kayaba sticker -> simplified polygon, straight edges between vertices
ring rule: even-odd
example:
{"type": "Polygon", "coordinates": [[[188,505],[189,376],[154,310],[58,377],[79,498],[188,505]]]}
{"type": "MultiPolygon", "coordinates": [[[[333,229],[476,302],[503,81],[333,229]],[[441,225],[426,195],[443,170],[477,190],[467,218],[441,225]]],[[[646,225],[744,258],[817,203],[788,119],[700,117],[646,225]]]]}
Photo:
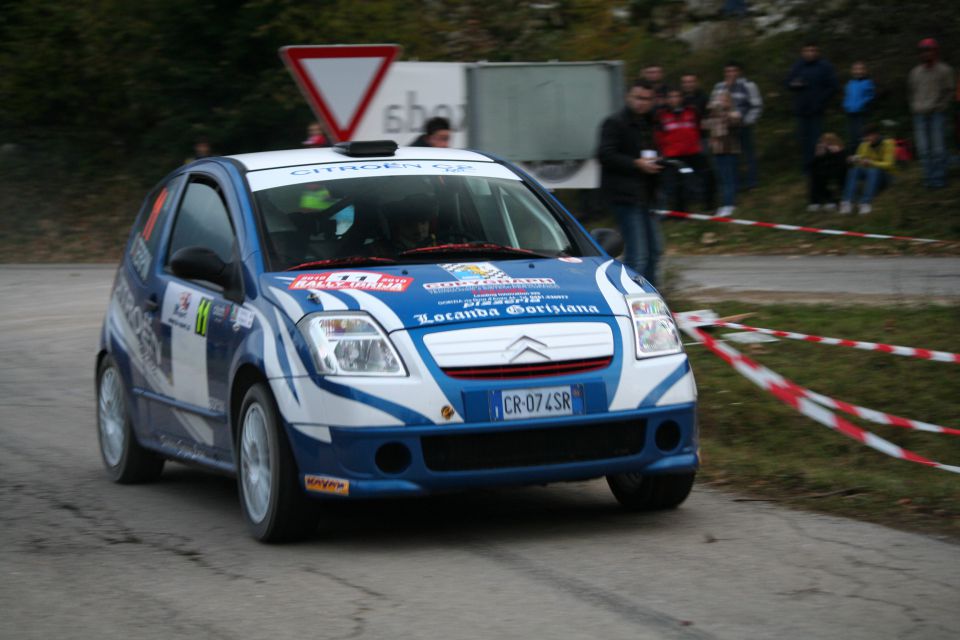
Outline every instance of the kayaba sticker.
{"type": "Polygon", "coordinates": [[[312,289],[321,290],[341,290],[345,289],[369,291],[394,292],[404,292],[414,278],[364,271],[339,271],[314,274],[302,274],[297,276],[287,289],[296,290],[312,289]]]}
{"type": "Polygon", "coordinates": [[[305,477],[305,486],[308,491],[340,495],[349,495],[349,480],[332,477],[307,474],[305,477]]]}

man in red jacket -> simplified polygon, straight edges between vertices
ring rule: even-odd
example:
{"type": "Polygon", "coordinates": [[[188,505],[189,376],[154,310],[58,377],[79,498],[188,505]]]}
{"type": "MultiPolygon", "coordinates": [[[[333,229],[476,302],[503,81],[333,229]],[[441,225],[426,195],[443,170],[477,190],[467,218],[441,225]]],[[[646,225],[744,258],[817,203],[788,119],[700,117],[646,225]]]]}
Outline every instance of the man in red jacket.
{"type": "MultiPolygon", "coordinates": [[[[663,190],[661,194],[661,206],[670,206],[679,211],[687,211],[687,203],[685,178],[692,173],[696,180],[699,192],[709,200],[708,190],[703,188],[709,181],[709,168],[702,151],[700,125],[700,117],[695,107],[684,104],[682,90],[670,88],[667,92],[667,105],[656,113],[657,126],[655,138],[663,157],[674,162],[669,162],[664,173],[663,190]]],[[[712,202],[704,203],[708,209],[714,208],[712,202]]]]}

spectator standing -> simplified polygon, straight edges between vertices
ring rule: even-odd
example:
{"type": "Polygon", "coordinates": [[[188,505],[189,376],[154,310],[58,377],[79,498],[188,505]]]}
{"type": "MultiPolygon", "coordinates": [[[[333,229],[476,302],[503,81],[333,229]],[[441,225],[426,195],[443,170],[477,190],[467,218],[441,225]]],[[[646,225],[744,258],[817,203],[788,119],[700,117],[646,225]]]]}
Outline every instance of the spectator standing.
{"type": "Polygon", "coordinates": [[[209,140],[205,137],[200,137],[195,140],[193,147],[193,155],[185,159],[184,164],[188,164],[196,160],[214,156],[209,140]]]}
{"type": "Polygon", "coordinates": [[[700,174],[701,184],[703,192],[703,205],[708,210],[715,209],[716,189],[716,182],[711,160],[708,139],[708,130],[701,126],[708,113],[709,97],[700,87],[699,78],[694,73],[686,73],[681,76],[681,89],[683,93],[683,105],[694,107],[698,116],[701,145],[701,156],[703,160],[703,169],[700,174]]]}
{"type": "Polygon", "coordinates": [[[864,139],[857,149],[857,153],[849,159],[851,167],[847,174],[845,189],[839,212],[843,214],[850,214],[860,181],[865,184],[859,203],[858,213],[862,215],[871,213],[873,197],[892,182],[892,170],[895,166],[895,144],[893,139],[883,137],[877,125],[871,124],[864,127],[864,139]]]}
{"type": "Polygon", "coordinates": [[[693,106],[684,105],[683,94],[680,89],[670,89],[667,93],[667,106],[657,112],[656,117],[657,125],[655,139],[663,157],[677,161],[666,167],[663,173],[663,199],[665,206],[680,211],[688,211],[686,175],[692,170],[699,183],[703,184],[703,176],[707,169],[707,163],[701,152],[700,124],[701,120],[693,106]]]}
{"type": "Polygon", "coordinates": [[[645,82],[651,86],[654,92],[655,100],[655,109],[665,106],[666,100],[667,86],[665,82],[665,73],[662,65],[655,63],[645,66],[642,70],[640,76],[640,81],[645,82]]]}
{"type": "Polygon", "coordinates": [[[914,117],[914,132],[917,151],[923,166],[925,187],[936,189],[946,186],[947,162],[945,125],[951,97],[954,91],[954,73],[951,67],[939,60],[939,46],[935,39],[927,38],[920,41],[918,45],[921,62],[910,71],[908,78],[908,91],[910,107],[914,117]]]}
{"type": "Polygon", "coordinates": [[[654,136],[654,89],[647,83],[639,82],[630,88],[626,95],[624,109],[606,118],[601,125],[597,156],[601,166],[601,192],[616,215],[625,243],[624,262],[652,284],[656,282],[657,263],[664,247],[658,221],[649,208],[655,197],[660,167],[654,136]]]}
{"type": "Polygon", "coordinates": [[[711,100],[709,117],[702,123],[710,131],[710,146],[715,162],[720,186],[721,206],[717,211],[717,215],[728,216],[733,213],[737,182],[737,172],[738,156],[741,150],[739,129],[741,116],[738,110],[734,107],[732,98],[729,92],[722,90],[711,100]]]}
{"type": "Polygon", "coordinates": [[[821,59],[819,48],[816,44],[808,43],[801,48],[801,58],[792,67],[785,82],[786,87],[794,94],[794,108],[798,121],[798,133],[802,154],[804,172],[809,172],[814,154],[816,143],[822,132],[823,117],[830,100],[837,91],[838,83],[833,66],[827,60],[821,59]]]}
{"type": "Polygon", "coordinates": [[[734,109],[739,113],[740,119],[739,133],[740,137],[741,156],[745,163],[746,167],[744,179],[740,182],[744,191],[757,187],[758,173],[754,137],[754,126],[762,113],[763,104],[761,95],[756,84],[742,77],[742,65],[737,62],[728,62],[724,68],[724,80],[715,86],[711,95],[711,100],[722,91],[728,92],[732,99],[734,109]]]}
{"type": "Polygon", "coordinates": [[[709,102],[709,98],[706,93],[701,89],[698,76],[692,73],[686,73],[681,76],[680,85],[684,105],[693,107],[696,111],[698,118],[702,119],[706,117],[709,102]]]}
{"type": "Polygon", "coordinates": [[[843,141],[834,133],[824,133],[817,144],[809,178],[809,198],[808,211],[817,211],[821,209],[832,210],[836,209],[838,197],[844,188],[847,171],[847,154],[845,153],[843,141]],[[837,188],[836,197],[832,189],[833,185],[837,188]]]}
{"type": "Polygon", "coordinates": [[[451,132],[451,125],[447,118],[437,116],[427,120],[424,127],[424,132],[413,141],[411,142],[410,146],[417,147],[426,147],[447,148],[450,146],[451,132]]]}
{"type": "Polygon", "coordinates": [[[314,148],[331,147],[329,140],[325,134],[319,122],[313,122],[308,125],[306,138],[302,143],[303,147],[314,148]]]}
{"type": "Polygon", "coordinates": [[[873,80],[868,76],[866,64],[861,61],[856,61],[851,67],[851,77],[846,84],[844,90],[843,107],[847,116],[848,130],[847,130],[851,154],[861,139],[863,126],[870,108],[875,97],[875,86],[873,80]]]}

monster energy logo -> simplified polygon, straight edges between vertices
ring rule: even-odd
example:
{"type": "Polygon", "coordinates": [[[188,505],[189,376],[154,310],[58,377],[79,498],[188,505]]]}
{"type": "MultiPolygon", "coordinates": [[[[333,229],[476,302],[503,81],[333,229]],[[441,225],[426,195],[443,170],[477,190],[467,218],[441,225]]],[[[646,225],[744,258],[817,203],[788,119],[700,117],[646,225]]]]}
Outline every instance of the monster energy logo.
{"type": "Polygon", "coordinates": [[[206,336],[207,330],[208,320],[212,303],[211,299],[206,298],[202,298],[198,306],[197,310],[195,326],[195,333],[202,336],[206,336]]]}

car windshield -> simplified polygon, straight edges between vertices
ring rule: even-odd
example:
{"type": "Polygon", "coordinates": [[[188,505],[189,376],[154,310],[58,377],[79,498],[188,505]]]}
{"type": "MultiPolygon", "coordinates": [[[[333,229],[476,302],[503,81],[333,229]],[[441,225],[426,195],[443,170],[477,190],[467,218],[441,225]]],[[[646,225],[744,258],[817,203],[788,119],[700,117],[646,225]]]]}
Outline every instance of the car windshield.
{"type": "Polygon", "coordinates": [[[428,262],[450,259],[527,259],[531,257],[579,256],[581,250],[569,224],[565,224],[518,177],[501,165],[482,163],[435,164],[431,161],[396,163],[398,174],[388,174],[391,163],[373,161],[270,170],[248,174],[265,234],[264,244],[273,270],[318,268],[333,266],[428,262]]]}

